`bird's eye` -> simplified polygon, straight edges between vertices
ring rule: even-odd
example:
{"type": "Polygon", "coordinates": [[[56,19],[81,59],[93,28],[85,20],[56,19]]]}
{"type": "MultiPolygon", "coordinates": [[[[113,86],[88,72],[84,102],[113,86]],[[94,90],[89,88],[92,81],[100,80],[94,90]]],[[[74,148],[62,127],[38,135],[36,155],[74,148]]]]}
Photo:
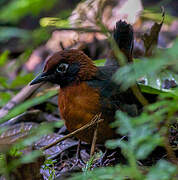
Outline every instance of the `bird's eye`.
{"type": "Polygon", "coordinates": [[[62,73],[60,72],[65,73],[66,72],[69,65],[65,63],[63,63],[59,65],[56,69],[57,72],[62,73]]]}

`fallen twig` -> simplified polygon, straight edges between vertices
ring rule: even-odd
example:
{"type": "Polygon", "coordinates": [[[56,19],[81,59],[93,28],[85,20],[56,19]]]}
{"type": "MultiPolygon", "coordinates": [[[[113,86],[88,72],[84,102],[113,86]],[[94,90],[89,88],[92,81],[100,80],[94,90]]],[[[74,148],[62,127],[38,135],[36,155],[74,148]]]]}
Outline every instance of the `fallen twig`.
{"type": "MultiPolygon", "coordinates": [[[[98,29],[92,29],[91,27],[88,27],[84,28],[55,28],[55,30],[61,31],[65,30],[66,32],[66,30],[69,31],[77,31],[91,33],[98,33],[96,32],[101,33],[103,33],[103,31],[98,29]]],[[[112,32],[111,30],[110,32],[112,32]]]]}
{"type": "Polygon", "coordinates": [[[27,98],[37,89],[43,84],[42,83],[32,86],[28,85],[26,86],[15,96],[2,108],[0,110],[0,118],[4,117],[13,107],[19,104],[27,98]]]}
{"type": "Polygon", "coordinates": [[[84,130],[93,125],[97,123],[100,123],[104,121],[104,119],[100,119],[100,115],[95,115],[93,119],[90,121],[92,122],[90,122],[78,129],[74,131],[69,134],[68,134],[65,136],[50,144],[39,149],[43,151],[50,148],[51,147],[64,140],[71,137],[84,130]]]}

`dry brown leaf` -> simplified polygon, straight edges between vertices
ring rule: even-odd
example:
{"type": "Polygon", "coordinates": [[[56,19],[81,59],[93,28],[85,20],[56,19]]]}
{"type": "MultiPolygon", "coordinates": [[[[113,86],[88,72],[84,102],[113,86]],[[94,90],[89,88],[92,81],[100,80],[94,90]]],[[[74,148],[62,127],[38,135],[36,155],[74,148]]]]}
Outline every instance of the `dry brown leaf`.
{"type": "Polygon", "coordinates": [[[161,28],[164,21],[165,13],[164,14],[164,10],[163,8],[162,16],[162,20],[160,24],[156,22],[154,24],[151,28],[150,33],[144,33],[144,35],[142,37],[143,43],[144,41],[145,51],[145,56],[149,57],[150,56],[153,54],[153,51],[155,47],[156,47],[158,43],[158,39],[161,28]]]}

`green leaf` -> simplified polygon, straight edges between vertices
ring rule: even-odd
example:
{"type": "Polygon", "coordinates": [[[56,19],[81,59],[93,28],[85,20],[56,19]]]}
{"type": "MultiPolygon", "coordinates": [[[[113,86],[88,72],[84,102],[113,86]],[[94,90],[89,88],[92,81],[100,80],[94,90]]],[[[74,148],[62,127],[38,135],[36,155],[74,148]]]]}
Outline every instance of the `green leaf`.
{"type": "Polygon", "coordinates": [[[56,95],[58,92],[58,90],[53,90],[49,91],[45,94],[41,96],[33,98],[29,100],[28,100],[21,104],[17,106],[8,113],[7,115],[0,119],[0,123],[1,123],[10,119],[24,112],[29,108],[38,104],[41,104],[42,103],[51,97],[56,95]]]}
{"type": "Polygon", "coordinates": [[[70,180],[98,180],[102,179],[103,180],[122,180],[123,178],[122,174],[120,173],[118,172],[120,172],[120,168],[116,167],[106,167],[104,168],[100,168],[96,169],[93,171],[89,171],[85,174],[77,174],[70,178],[70,180]]]}
{"type": "Polygon", "coordinates": [[[1,87],[8,88],[7,80],[9,80],[5,77],[0,76],[0,87],[3,86],[1,87]]]}
{"type": "MultiPolygon", "coordinates": [[[[162,13],[157,13],[153,12],[150,10],[144,10],[142,13],[141,17],[147,19],[152,20],[157,22],[161,22],[162,20],[162,13]]],[[[164,23],[169,24],[171,24],[174,20],[178,19],[177,18],[168,14],[166,14],[165,17],[164,23]]]]}
{"type": "Polygon", "coordinates": [[[73,10],[71,9],[66,9],[64,10],[60,10],[60,11],[57,16],[58,17],[62,18],[60,19],[65,19],[69,18],[73,10]]]}
{"type": "Polygon", "coordinates": [[[11,98],[11,94],[7,92],[0,92],[0,107],[3,107],[11,98]]]}
{"type": "Polygon", "coordinates": [[[10,39],[14,37],[16,38],[20,38],[25,39],[30,38],[30,33],[29,31],[14,27],[1,27],[0,30],[0,41],[6,42],[10,39]]]}
{"type": "Polygon", "coordinates": [[[146,180],[168,180],[172,179],[173,175],[174,176],[176,172],[176,170],[178,170],[174,165],[164,160],[160,160],[156,165],[157,166],[152,167],[146,177],[146,180]]]}
{"type": "Polygon", "coordinates": [[[45,3],[44,4],[44,0],[13,0],[8,3],[0,9],[0,20],[6,22],[16,22],[20,20],[22,18],[27,15],[38,15],[41,11],[48,10],[53,7],[57,0],[54,0],[48,1],[45,3]]]}
{"type": "Polygon", "coordinates": [[[94,63],[96,66],[104,66],[104,65],[106,61],[106,59],[98,59],[100,60],[95,60],[94,63]]]}
{"type": "Polygon", "coordinates": [[[133,131],[134,129],[132,128],[134,128],[130,122],[130,120],[129,116],[128,116],[124,113],[120,111],[117,111],[116,114],[116,119],[120,122],[119,125],[119,132],[124,135],[126,135],[128,133],[133,131]]]}
{"type": "Polygon", "coordinates": [[[115,148],[119,147],[123,149],[123,151],[127,151],[128,147],[128,144],[126,142],[122,142],[122,137],[121,139],[113,140],[109,140],[105,143],[107,147],[111,149],[115,149],[115,148]]]}
{"type": "Polygon", "coordinates": [[[20,150],[22,149],[20,149],[15,146],[13,146],[10,150],[9,152],[10,156],[17,157],[21,156],[23,154],[20,150]]]}
{"type": "Polygon", "coordinates": [[[34,77],[35,76],[31,73],[24,75],[18,75],[15,80],[14,80],[10,86],[10,88],[13,88],[25,85],[26,84],[31,81],[34,77]]]}
{"type": "Polygon", "coordinates": [[[33,30],[32,35],[33,43],[35,46],[40,45],[42,44],[40,43],[43,43],[50,38],[51,35],[47,28],[44,28],[40,27],[40,28],[33,30]]]}
{"type": "Polygon", "coordinates": [[[0,67],[5,65],[7,60],[8,60],[9,51],[7,50],[3,52],[0,56],[0,67]]]}
{"type": "Polygon", "coordinates": [[[21,157],[20,159],[20,163],[18,164],[30,163],[35,161],[35,159],[41,155],[42,155],[41,152],[36,150],[37,151],[32,151],[32,152],[26,155],[21,157]]]}
{"type": "Polygon", "coordinates": [[[116,111],[116,122],[111,125],[114,127],[118,127],[118,131],[117,129],[118,134],[125,135],[129,137],[129,141],[128,142],[121,139],[113,140],[111,141],[107,141],[106,145],[110,148],[114,148],[119,147],[123,149],[124,154],[128,155],[130,151],[130,153],[134,154],[136,159],[143,159],[147,157],[155,148],[156,146],[161,145],[162,141],[162,139],[159,134],[155,134],[156,128],[157,128],[156,124],[151,123],[153,122],[153,121],[148,114],[143,113],[143,116],[144,120],[142,120],[142,114],[138,117],[132,118],[120,111],[116,111]]]}
{"type": "MultiPolygon", "coordinates": [[[[158,78],[159,78],[159,74],[164,67],[164,70],[166,66],[168,66],[175,65],[172,67],[176,67],[177,61],[178,51],[175,49],[178,49],[178,40],[176,40],[172,47],[168,49],[163,52],[161,51],[157,52],[156,56],[153,57],[148,59],[148,58],[144,60],[137,62],[132,63],[118,69],[118,71],[114,74],[113,79],[116,83],[121,84],[121,88],[125,90],[131,86],[136,83],[137,80],[144,77],[150,77],[150,80],[153,75],[154,75],[155,79],[156,82],[158,78]],[[169,58],[169,62],[168,60],[169,58]]],[[[154,84],[157,85],[156,83],[154,84]]]]}
{"type": "Polygon", "coordinates": [[[20,156],[20,158],[18,159],[16,159],[12,161],[8,164],[8,170],[10,171],[15,168],[21,164],[30,163],[35,161],[35,159],[36,159],[40,156],[42,155],[41,151],[35,150],[25,155],[20,156]]]}
{"type": "Polygon", "coordinates": [[[144,159],[159,145],[161,145],[162,141],[161,142],[161,137],[157,134],[154,135],[153,133],[149,135],[144,139],[144,140],[141,144],[141,141],[138,145],[137,144],[138,148],[136,152],[136,154],[135,154],[137,159],[144,159]]]}
{"type": "Polygon", "coordinates": [[[139,83],[140,90],[145,93],[153,94],[157,94],[158,95],[164,93],[174,93],[174,90],[170,89],[158,89],[148,85],[146,85],[139,83]]]}
{"type": "MultiPolygon", "coordinates": [[[[171,86],[171,82],[175,84],[173,85],[175,86],[178,85],[178,75],[176,73],[172,72],[169,70],[162,70],[159,74],[151,73],[148,75],[144,76],[144,80],[146,83],[144,84],[150,87],[152,87],[152,89],[150,89],[150,93],[159,94],[163,92],[172,93],[174,93],[174,89],[171,89],[173,86],[172,84],[171,86]],[[159,91],[156,91],[157,90],[159,91]]],[[[149,89],[145,87],[143,87],[144,89],[142,90],[146,90],[149,93],[148,91],[149,89]]]]}
{"type": "Polygon", "coordinates": [[[70,25],[69,26],[69,21],[65,19],[63,19],[52,17],[44,17],[46,18],[41,18],[40,21],[40,25],[43,27],[51,26],[60,27],[69,27],[70,25]]]}

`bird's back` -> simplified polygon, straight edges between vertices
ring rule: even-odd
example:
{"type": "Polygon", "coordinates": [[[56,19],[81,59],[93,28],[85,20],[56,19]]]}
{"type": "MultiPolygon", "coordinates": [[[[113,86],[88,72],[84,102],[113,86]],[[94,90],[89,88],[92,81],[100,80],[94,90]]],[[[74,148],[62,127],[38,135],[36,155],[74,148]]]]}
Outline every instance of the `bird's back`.
{"type": "Polygon", "coordinates": [[[96,75],[96,77],[89,81],[87,81],[87,84],[91,87],[96,88],[99,90],[100,96],[100,104],[102,104],[102,108],[103,112],[110,113],[110,115],[114,115],[116,110],[120,109],[121,110],[126,112],[130,115],[132,116],[136,116],[137,114],[137,106],[141,107],[137,99],[133,93],[131,89],[125,90],[127,91],[122,91],[122,90],[119,85],[114,82],[112,77],[114,73],[118,70],[118,66],[103,66],[98,68],[98,72],[96,75]]]}

